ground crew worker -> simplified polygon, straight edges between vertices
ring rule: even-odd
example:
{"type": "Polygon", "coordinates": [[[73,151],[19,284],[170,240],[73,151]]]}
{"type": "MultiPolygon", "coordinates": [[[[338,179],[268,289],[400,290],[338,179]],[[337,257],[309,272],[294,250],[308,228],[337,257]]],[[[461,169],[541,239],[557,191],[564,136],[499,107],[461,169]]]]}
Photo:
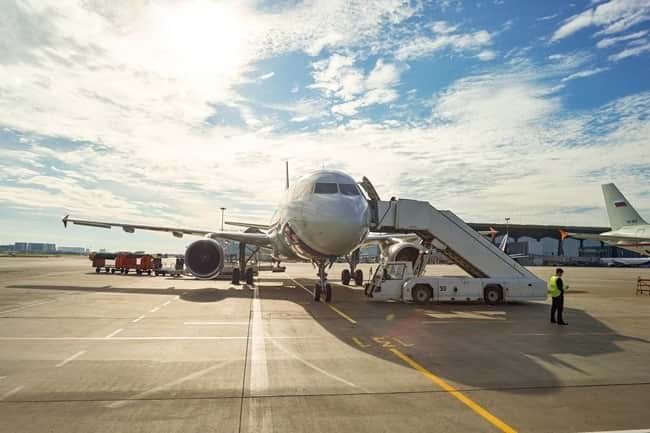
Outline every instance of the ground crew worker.
{"type": "Polygon", "coordinates": [[[565,285],[562,279],[563,269],[557,268],[555,273],[556,274],[550,277],[548,285],[549,286],[548,293],[552,298],[551,315],[550,322],[559,324],[560,325],[569,325],[563,319],[564,292],[568,289],[568,285],[565,285]],[[556,311],[557,313],[557,322],[556,319],[556,311]]]}

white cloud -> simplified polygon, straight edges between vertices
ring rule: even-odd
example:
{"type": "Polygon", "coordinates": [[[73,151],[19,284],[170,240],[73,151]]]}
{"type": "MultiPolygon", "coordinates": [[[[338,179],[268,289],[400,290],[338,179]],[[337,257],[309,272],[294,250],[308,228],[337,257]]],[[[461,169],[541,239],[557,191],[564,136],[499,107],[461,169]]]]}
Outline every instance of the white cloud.
{"type": "Polygon", "coordinates": [[[265,74],[264,74],[258,77],[258,81],[264,81],[268,79],[273,77],[275,74],[274,72],[270,72],[265,74]]]}
{"type": "Polygon", "coordinates": [[[645,41],[645,43],[627,48],[616,54],[609,56],[609,60],[614,61],[619,61],[624,59],[630,57],[636,56],[644,53],[650,51],[650,42],[645,41]]]}
{"type": "Polygon", "coordinates": [[[559,15],[557,14],[554,14],[550,15],[537,18],[536,20],[539,21],[545,21],[550,20],[557,17],[559,15]]]}
{"type": "Polygon", "coordinates": [[[435,21],[431,26],[432,31],[437,34],[446,34],[453,33],[460,27],[457,25],[450,25],[448,22],[444,21],[435,21]]]}
{"type": "Polygon", "coordinates": [[[603,27],[598,34],[612,34],[624,31],[636,25],[645,21],[650,20],[650,3],[646,0],[611,0],[607,2],[597,5],[567,19],[564,22],[554,33],[551,38],[552,42],[565,38],[581,30],[592,26],[603,27]]]}
{"type": "Polygon", "coordinates": [[[352,56],[347,56],[339,54],[334,54],[328,58],[312,63],[314,71],[313,75],[314,79],[314,83],[308,87],[323,91],[328,96],[335,96],[345,100],[349,100],[353,98],[364,90],[364,76],[363,71],[355,66],[356,59],[352,56]]]}
{"type": "Polygon", "coordinates": [[[576,72],[566,77],[561,80],[563,83],[569,81],[577,79],[582,78],[588,77],[605,71],[609,70],[609,68],[603,67],[599,68],[595,68],[576,72]]]}
{"type": "Polygon", "coordinates": [[[477,54],[477,58],[478,58],[482,61],[488,61],[492,60],[496,58],[496,54],[494,51],[490,50],[484,50],[477,54]]]}
{"type": "Polygon", "coordinates": [[[597,43],[597,48],[607,48],[612,46],[620,42],[638,39],[643,37],[649,32],[646,30],[630,34],[617,37],[605,38],[601,40],[597,43]]]}
{"type": "Polygon", "coordinates": [[[457,52],[468,50],[476,50],[482,48],[491,44],[492,40],[491,34],[484,30],[481,30],[473,33],[459,34],[441,34],[433,37],[421,36],[415,38],[404,42],[398,49],[396,53],[396,58],[400,60],[410,60],[428,56],[438,51],[446,49],[450,49],[457,52]]]}
{"type": "MultiPolygon", "coordinates": [[[[231,3],[206,1],[105,3],[88,0],[82,8],[66,1],[8,3],[0,20],[0,108],[3,130],[0,202],[4,209],[43,212],[56,225],[64,212],[85,216],[204,228],[219,227],[218,206],[227,206],[229,217],[265,222],[283,193],[283,159],[291,158],[292,172],[298,175],[322,166],[324,153],[328,155],[327,167],[349,170],[355,177],[370,176],[384,196],[397,195],[423,199],[472,219],[492,219],[516,205],[526,222],[565,222],[567,217],[559,214],[557,202],[601,206],[598,185],[613,167],[622,170],[647,158],[648,120],[641,116],[650,109],[649,93],[619,99],[601,108],[572,114],[552,90],[563,78],[580,72],[590,57],[580,53],[553,57],[547,65],[521,65],[525,49],[516,51],[512,62],[479,75],[459,79],[431,101],[411,100],[408,105],[424,104],[431,109],[431,119],[405,119],[389,109],[383,121],[344,118],[374,104],[396,104],[404,64],[389,61],[385,51],[373,52],[374,65],[362,66],[370,49],[393,47],[410,32],[397,34],[389,31],[412,15],[416,9],[401,1],[354,2],[339,0],[299,3],[260,13],[248,2],[231,3]],[[256,61],[294,50],[313,54],[327,50],[339,53],[313,63],[314,86],[307,90],[308,97],[290,94],[294,102],[265,107],[236,93],[243,78],[257,76],[256,61]],[[230,107],[243,118],[246,127],[215,127],[204,122],[215,113],[215,107],[230,107]],[[315,118],[323,121],[317,126],[301,124],[315,118]],[[290,119],[295,128],[288,128],[280,119],[290,119]],[[530,196],[531,186],[541,193],[530,196]]],[[[427,55],[444,49],[476,56],[490,51],[492,35],[485,31],[462,33],[448,23],[435,34],[426,28],[425,55],[413,48],[412,56],[427,55]]],[[[139,247],[142,233],[127,241],[113,230],[105,242],[119,248],[139,247]]],[[[621,182],[643,184],[639,175],[626,174],[621,182]]],[[[597,223],[597,214],[588,221],[571,214],[574,223],[597,223]]],[[[43,231],[66,239],[72,232],[43,231]]]]}
{"type": "Polygon", "coordinates": [[[328,58],[314,63],[314,83],[308,87],[321,90],[327,96],[343,100],[332,106],[332,112],[340,115],[351,116],[357,113],[360,108],[372,105],[390,103],[400,96],[394,88],[399,82],[401,72],[397,65],[378,59],[372,70],[366,75],[362,69],[356,65],[356,59],[350,56],[344,56],[337,53],[328,58]]]}

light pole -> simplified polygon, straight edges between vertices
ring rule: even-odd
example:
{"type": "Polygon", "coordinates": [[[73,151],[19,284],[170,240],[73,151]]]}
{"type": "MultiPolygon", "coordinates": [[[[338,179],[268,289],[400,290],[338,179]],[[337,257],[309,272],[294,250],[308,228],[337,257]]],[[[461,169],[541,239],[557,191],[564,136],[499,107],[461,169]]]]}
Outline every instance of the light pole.
{"type": "Polygon", "coordinates": [[[506,234],[510,233],[509,232],[509,227],[508,227],[509,225],[510,217],[506,217],[505,219],[506,225],[506,234]]]}
{"type": "Polygon", "coordinates": [[[226,209],[225,207],[221,207],[221,230],[223,233],[224,229],[224,213],[226,209]]]}

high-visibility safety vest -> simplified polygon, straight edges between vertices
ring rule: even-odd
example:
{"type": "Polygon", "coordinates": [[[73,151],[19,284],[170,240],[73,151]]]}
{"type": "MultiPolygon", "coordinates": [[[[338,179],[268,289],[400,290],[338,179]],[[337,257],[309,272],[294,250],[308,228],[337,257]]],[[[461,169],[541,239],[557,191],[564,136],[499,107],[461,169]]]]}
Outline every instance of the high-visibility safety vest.
{"type": "Polygon", "coordinates": [[[548,294],[552,297],[556,297],[562,294],[562,290],[561,292],[557,285],[557,280],[559,277],[555,275],[554,275],[550,277],[548,285],[548,294]]]}

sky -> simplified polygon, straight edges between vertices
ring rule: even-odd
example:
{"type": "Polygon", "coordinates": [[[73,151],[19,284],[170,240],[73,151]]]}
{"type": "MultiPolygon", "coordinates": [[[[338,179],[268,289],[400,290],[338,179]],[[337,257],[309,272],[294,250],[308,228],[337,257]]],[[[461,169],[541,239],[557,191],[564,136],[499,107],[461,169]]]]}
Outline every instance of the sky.
{"type": "Polygon", "coordinates": [[[67,213],[75,217],[219,230],[223,206],[227,219],[266,223],[284,191],[284,161],[289,161],[292,180],[319,168],[344,170],[356,178],[369,177],[381,195],[430,201],[437,208],[450,209],[467,221],[554,224],[608,226],[600,184],[614,181],[643,216],[650,217],[650,0],[574,1],[462,0],[413,1],[386,0],[242,1],[178,0],[78,1],[68,0],[0,1],[0,242],[37,241],[94,248],[179,250],[189,241],[162,234],[74,227],[64,230],[60,220],[67,213]]]}

